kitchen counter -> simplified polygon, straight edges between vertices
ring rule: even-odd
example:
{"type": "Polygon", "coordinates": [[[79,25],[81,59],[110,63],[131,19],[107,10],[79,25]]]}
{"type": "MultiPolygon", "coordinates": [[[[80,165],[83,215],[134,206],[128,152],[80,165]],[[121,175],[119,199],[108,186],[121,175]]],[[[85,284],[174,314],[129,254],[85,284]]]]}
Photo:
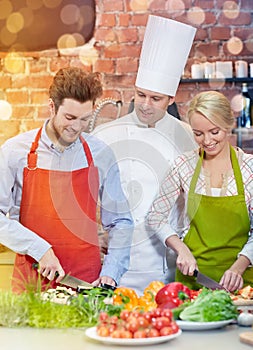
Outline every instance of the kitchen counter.
{"type": "Polygon", "coordinates": [[[87,339],[83,330],[73,329],[62,330],[60,329],[36,329],[26,328],[22,329],[16,328],[8,328],[0,327],[0,345],[2,350],[54,350],[58,349],[65,350],[104,350],[138,349],[157,350],[161,349],[186,350],[192,349],[197,350],[245,350],[253,348],[253,346],[240,342],[239,336],[241,333],[253,331],[251,327],[239,327],[236,325],[230,325],[220,329],[205,331],[183,331],[180,336],[167,342],[158,344],[141,346],[121,346],[104,344],[87,339]]]}

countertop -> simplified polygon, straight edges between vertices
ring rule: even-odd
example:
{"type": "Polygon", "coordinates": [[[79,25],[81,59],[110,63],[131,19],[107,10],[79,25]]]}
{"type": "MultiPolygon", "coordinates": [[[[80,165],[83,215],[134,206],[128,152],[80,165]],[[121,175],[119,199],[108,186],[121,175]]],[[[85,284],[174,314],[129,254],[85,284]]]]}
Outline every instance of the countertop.
{"type": "Polygon", "coordinates": [[[63,330],[59,329],[54,329],[8,328],[0,327],[0,347],[4,350],[54,350],[58,349],[65,350],[107,350],[138,349],[149,350],[160,349],[187,350],[191,349],[198,350],[250,350],[253,346],[240,342],[239,335],[245,332],[253,332],[252,327],[238,327],[235,323],[220,329],[200,331],[183,331],[180,336],[167,342],[153,345],[137,346],[128,346],[110,345],[101,343],[87,339],[85,335],[84,330],[72,329],[63,330]]]}

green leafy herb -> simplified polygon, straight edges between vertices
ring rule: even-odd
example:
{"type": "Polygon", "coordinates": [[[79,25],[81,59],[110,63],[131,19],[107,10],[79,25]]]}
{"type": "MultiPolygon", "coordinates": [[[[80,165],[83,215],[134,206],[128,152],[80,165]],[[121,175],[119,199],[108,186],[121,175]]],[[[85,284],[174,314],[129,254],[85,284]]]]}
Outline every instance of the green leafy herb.
{"type": "Polygon", "coordinates": [[[80,294],[74,297],[71,297],[68,304],[61,304],[55,303],[49,300],[42,300],[41,295],[38,293],[31,292],[19,294],[15,294],[10,292],[0,291],[0,326],[11,327],[22,327],[51,328],[63,328],[78,327],[78,328],[94,326],[98,321],[99,314],[101,311],[105,311],[111,315],[119,315],[122,308],[118,306],[107,303],[108,297],[109,299],[113,292],[107,294],[99,288],[94,288],[85,293],[85,295],[80,294]]]}
{"type": "Polygon", "coordinates": [[[238,311],[232,300],[230,296],[226,291],[222,290],[212,290],[204,288],[203,290],[193,302],[180,313],[180,319],[183,320],[199,322],[208,322],[225,320],[232,319],[236,319],[238,316],[238,311]]]}

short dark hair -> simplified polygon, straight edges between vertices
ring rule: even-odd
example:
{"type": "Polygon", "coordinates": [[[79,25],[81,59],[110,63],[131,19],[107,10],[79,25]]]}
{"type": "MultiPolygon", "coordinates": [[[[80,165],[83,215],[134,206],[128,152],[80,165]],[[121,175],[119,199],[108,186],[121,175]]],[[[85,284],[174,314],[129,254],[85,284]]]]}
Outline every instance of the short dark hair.
{"type": "Polygon", "coordinates": [[[93,101],[95,104],[96,99],[102,95],[102,88],[101,77],[99,73],[86,73],[83,69],[76,67],[69,67],[61,69],[57,72],[49,89],[49,97],[53,100],[55,107],[56,113],[59,107],[63,102],[64,98],[70,98],[82,103],[88,101],[93,101]]]}

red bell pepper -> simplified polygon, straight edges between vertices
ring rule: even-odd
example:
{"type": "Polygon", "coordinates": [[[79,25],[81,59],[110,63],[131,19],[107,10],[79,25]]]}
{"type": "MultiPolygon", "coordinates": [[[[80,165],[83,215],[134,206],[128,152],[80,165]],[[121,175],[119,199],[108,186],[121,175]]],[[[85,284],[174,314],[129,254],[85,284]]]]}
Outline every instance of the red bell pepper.
{"type": "Polygon", "coordinates": [[[186,300],[190,300],[191,296],[191,290],[186,286],[179,282],[171,282],[160,289],[156,295],[155,300],[159,308],[170,308],[172,309],[179,306],[181,304],[186,300]]]}

